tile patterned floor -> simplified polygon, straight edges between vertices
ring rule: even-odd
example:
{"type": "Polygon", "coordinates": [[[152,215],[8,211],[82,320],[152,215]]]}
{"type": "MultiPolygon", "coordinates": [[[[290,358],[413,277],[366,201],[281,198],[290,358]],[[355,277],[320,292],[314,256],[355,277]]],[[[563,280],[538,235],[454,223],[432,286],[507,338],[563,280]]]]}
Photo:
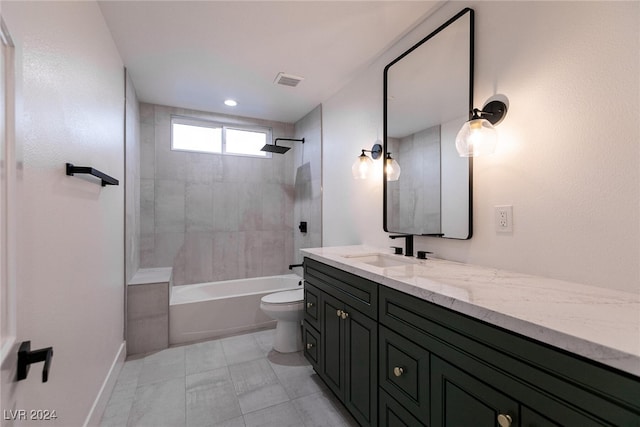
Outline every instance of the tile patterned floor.
{"type": "Polygon", "coordinates": [[[321,381],[301,353],[283,354],[271,350],[275,331],[271,329],[227,338],[167,349],[141,358],[126,361],[118,379],[102,420],[101,427],[167,426],[174,427],[224,426],[229,427],[337,427],[358,425],[321,381]]]}

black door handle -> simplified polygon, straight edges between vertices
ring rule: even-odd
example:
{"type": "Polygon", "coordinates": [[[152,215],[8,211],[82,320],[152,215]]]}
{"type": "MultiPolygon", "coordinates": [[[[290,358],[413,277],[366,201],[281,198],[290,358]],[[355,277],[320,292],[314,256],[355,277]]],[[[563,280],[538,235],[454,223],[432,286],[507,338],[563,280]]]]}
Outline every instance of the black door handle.
{"type": "Polygon", "coordinates": [[[25,341],[20,344],[18,355],[18,365],[17,380],[21,380],[26,379],[31,364],[44,361],[44,366],[42,374],[42,382],[47,382],[50,367],[53,354],[53,349],[50,347],[32,351],[30,349],[30,341],[25,341]]]}

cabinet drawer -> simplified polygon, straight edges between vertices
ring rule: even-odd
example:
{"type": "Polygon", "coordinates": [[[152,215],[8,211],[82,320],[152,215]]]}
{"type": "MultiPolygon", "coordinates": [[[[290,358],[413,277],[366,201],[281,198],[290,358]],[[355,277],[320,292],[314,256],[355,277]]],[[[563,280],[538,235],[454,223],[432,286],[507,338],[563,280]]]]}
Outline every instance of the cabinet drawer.
{"type": "Polygon", "coordinates": [[[304,336],[303,341],[305,358],[310,362],[316,372],[319,371],[319,357],[320,351],[319,347],[320,343],[320,336],[318,332],[305,320],[304,325],[304,336]]]}
{"type": "Polygon", "coordinates": [[[429,419],[429,352],[423,348],[380,325],[379,332],[380,365],[379,376],[379,383],[391,396],[418,418],[425,420],[429,419]]]}
{"type": "Polygon", "coordinates": [[[305,306],[304,319],[308,322],[314,327],[319,330],[319,307],[318,309],[319,301],[318,296],[319,294],[318,289],[307,283],[305,283],[305,306]]]}
{"type": "Polygon", "coordinates": [[[427,419],[417,419],[410,412],[397,402],[383,390],[380,388],[379,395],[379,427],[426,427],[429,425],[427,419]]]}
{"type": "Polygon", "coordinates": [[[304,261],[305,277],[305,282],[333,296],[371,318],[377,321],[378,303],[378,284],[374,282],[316,261],[306,257],[304,261]]]}

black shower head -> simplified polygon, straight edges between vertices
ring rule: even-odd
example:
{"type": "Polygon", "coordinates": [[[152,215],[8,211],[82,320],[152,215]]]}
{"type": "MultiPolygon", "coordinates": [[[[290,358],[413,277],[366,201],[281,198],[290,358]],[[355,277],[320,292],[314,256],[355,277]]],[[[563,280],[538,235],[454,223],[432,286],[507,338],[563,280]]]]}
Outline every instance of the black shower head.
{"type": "Polygon", "coordinates": [[[273,153],[282,154],[286,153],[291,147],[277,146],[277,142],[280,140],[291,141],[301,142],[304,144],[305,138],[298,139],[288,138],[276,138],[273,145],[265,144],[261,149],[261,151],[269,152],[273,153]]]}
{"type": "Polygon", "coordinates": [[[277,146],[278,145],[265,144],[261,149],[261,151],[269,152],[273,153],[282,154],[286,153],[290,148],[291,147],[277,146]]]}

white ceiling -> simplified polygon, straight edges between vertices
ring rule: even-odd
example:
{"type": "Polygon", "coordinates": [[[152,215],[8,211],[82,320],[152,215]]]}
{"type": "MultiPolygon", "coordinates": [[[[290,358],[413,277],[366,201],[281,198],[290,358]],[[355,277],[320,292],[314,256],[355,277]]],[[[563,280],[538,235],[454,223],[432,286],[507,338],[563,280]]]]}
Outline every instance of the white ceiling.
{"type": "Polygon", "coordinates": [[[441,1],[99,1],[100,7],[124,62],[132,78],[139,100],[143,102],[294,123],[338,91],[381,54],[441,5],[441,1]],[[274,78],[280,72],[301,76],[305,79],[295,88],[274,84],[274,78]],[[238,101],[238,107],[226,107],[222,101],[230,97],[238,101]]]}

